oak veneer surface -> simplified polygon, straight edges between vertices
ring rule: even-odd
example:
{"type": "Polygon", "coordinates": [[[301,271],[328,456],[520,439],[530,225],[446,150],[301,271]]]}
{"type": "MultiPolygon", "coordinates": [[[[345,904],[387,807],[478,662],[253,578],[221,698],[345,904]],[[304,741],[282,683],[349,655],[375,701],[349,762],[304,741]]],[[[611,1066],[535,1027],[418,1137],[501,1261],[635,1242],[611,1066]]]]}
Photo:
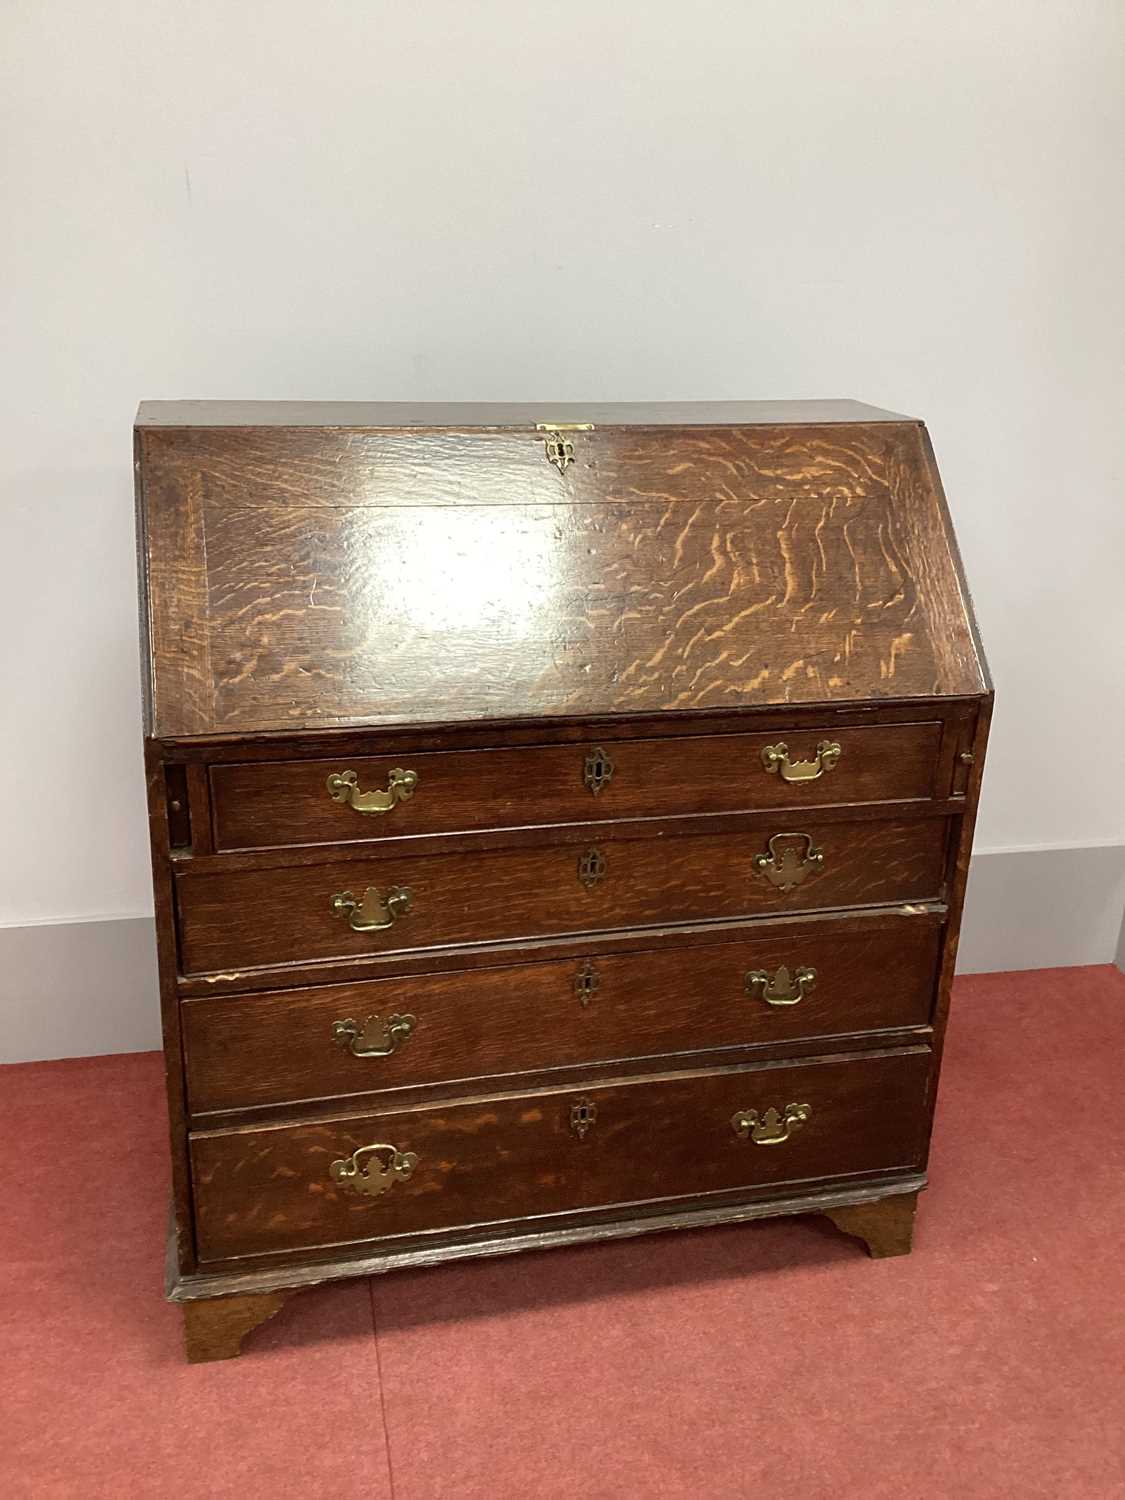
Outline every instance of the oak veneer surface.
{"type": "Polygon", "coordinates": [[[785,733],[733,734],[630,741],[607,750],[597,744],[430,753],[228,765],[211,768],[211,789],[217,848],[234,850],[307,843],[341,843],[426,833],[646,817],[662,812],[680,815],[777,808],[801,812],[818,805],[922,799],[932,796],[941,732],[938,722],[842,729],[830,726],[785,733]],[[327,778],[344,770],[355,771],[359,789],[385,788],[395,768],[412,770],[420,790],[384,816],[365,815],[326,794],[327,778]],[[762,752],[782,743],[793,761],[815,762],[818,746],[828,743],[840,753],[830,772],[807,784],[792,783],[763,764],[762,752]],[[610,774],[595,794],[586,782],[587,761],[593,759],[610,774]]]}
{"type": "Polygon", "coordinates": [[[135,429],[149,814],[172,1153],[171,1296],[232,1299],[188,1320],[192,1357],[233,1355],[243,1334],[290,1288],[373,1269],[831,1206],[880,1252],[909,1248],[909,1218],[885,1201],[921,1188],[992,697],[929,441],[919,422],[855,403],[706,403],[588,406],[146,403],[135,429]]]}
{"type": "Polygon", "coordinates": [[[896,929],[856,932],[851,917],[820,919],[816,926],[781,937],[748,933],[740,940],[710,946],[641,952],[299,989],[268,995],[193,1000],[184,1005],[185,1055],[190,1109],[197,1114],[622,1059],[777,1044],[796,1039],[926,1026],[930,1015],[940,931],[925,919],[907,918],[896,929]],[[336,1023],[355,1021],[361,1047],[387,1047],[390,1018],[410,1016],[410,1032],[386,1055],[359,1055],[333,1039],[336,1023]],[[768,975],[768,986],[746,982],[756,972],[768,975]],[[797,975],[812,972],[812,980],[798,986],[797,975]]]}
{"type": "Polygon", "coordinates": [[[192,974],[484,941],[495,941],[818,908],[936,900],[942,893],[947,827],[944,819],[822,823],[812,816],[795,835],[778,828],[776,851],[792,849],[803,859],[812,845],[824,858],[797,887],[783,892],[753,868],[756,856],[767,853],[774,831],[661,838],[596,837],[589,849],[567,845],[430,855],[374,855],[344,863],[211,873],[184,872],[176,880],[183,971],[192,974]],[[382,931],[358,931],[332,909],[334,896],[349,894],[360,900],[368,887],[384,897],[393,886],[411,891],[410,909],[382,931]],[[596,851],[604,863],[604,875],[588,890],[580,880],[580,861],[596,851]]]}
{"type": "Polygon", "coordinates": [[[558,472],[530,415],[525,425],[395,426],[288,425],[232,426],[220,411],[189,426],[143,420],[137,429],[152,734],[164,738],[346,726],[718,710],[775,704],[980,694],[986,688],[925,429],[910,420],[757,421],[726,406],[677,426],[615,411],[605,424],[573,435],[574,463],[558,472]]]}
{"type": "Polygon", "coordinates": [[[625,1081],[258,1130],[199,1134],[191,1139],[201,1256],[203,1261],[610,1205],[684,1197],[744,1187],[910,1167],[918,1160],[929,1053],[920,1048],[907,1052],[813,1062],[788,1067],[735,1069],[625,1081]],[[377,1198],[364,1198],[339,1187],[330,1176],[331,1164],[374,1142],[418,1155],[414,1173],[377,1198]],[[809,1119],[779,1144],[759,1145],[736,1133],[731,1122],[736,1111],[783,1111],[791,1104],[808,1105],[809,1119]],[[596,1121],[582,1138],[571,1127],[571,1108],[582,1099],[596,1105],[596,1121]]]}

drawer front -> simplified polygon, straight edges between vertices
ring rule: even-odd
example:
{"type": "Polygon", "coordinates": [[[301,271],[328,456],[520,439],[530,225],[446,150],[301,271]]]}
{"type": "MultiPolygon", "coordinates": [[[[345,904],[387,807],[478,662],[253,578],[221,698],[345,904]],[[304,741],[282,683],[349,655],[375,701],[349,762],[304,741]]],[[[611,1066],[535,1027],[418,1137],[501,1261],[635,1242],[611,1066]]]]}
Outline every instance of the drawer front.
{"type": "Polygon", "coordinates": [[[189,1104],[195,1114],[602,1062],[924,1025],[929,1021],[940,931],[932,922],[904,917],[895,928],[854,932],[856,918],[841,918],[781,937],[761,937],[691,948],[648,951],[246,996],[184,1002],[183,1017],[189,1104]]]}
{"type": "Polygon", "coordinates": [[[915,1166],[919,1163],[930,1054],[920,1050],[779,1067],[743,1068],[624,1082],[241,1132],[218,1132],[192,1136],[191,1151],[199,1254],[205,1262],[582,1210],[915,1166]]]}
{"type": "Polygon", "coordinates": [[[182,965],[191,974],[453,945],[854,905],[921,901],[941,896],[947,820],[932,818],[909,822],[872,820],[825,823],[802,819],[800,833],[786,831],[641,838],[608,838],[595,844],[518,848],[436,855],[402,855],[269,870],[180,874],[177,880],[182,965]]]}
{"type": "Polygon", "coordinates": [[[917,799],[931,797],[940,740],[940,723],[920,723],[845,729],[832,728],[461,752],[442,752],[214,766],[210,774],[216,848],[222,850],[374,840],[385,837],[624,818],[917,799]]]}

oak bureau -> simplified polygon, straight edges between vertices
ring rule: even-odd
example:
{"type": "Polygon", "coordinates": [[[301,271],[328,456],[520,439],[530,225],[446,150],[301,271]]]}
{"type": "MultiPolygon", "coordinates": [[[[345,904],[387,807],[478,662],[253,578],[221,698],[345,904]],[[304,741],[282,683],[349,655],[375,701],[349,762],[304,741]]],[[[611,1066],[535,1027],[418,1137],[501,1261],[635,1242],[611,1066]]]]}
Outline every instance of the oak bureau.
{"type": "Polygon", "coordinates": [[[879,1256],[907,1252],[928,1143],[992,694],[928,437],[920,422],[845,401],[536,407],[153,402],[141,405],[135,435],[145,675],[145,743],[174,1184],[167,1292],[183,1309],[189,1359],[225,1358],[298,1287],[397,1267],[783,1214],[823,1213],[879,1256]]]}

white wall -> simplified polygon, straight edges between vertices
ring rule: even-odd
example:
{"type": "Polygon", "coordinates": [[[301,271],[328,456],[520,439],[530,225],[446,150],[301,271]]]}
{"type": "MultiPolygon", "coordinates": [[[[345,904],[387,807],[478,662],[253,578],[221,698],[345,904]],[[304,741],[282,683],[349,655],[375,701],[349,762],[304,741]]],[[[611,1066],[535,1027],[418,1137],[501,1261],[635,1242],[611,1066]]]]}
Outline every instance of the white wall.
{"type": "Polygon", "coordinates": [[[1125,742],[1123,534],[1125,11],[1119,0],[763,3],[453,0],[338,3],[6,0],[0,11],[2,389],[0,923],[143,913],[149,906],[139,742],[129,427],[141,396],[533,399],[854,396],[923,416],[929,422],[957,523],[1000,696],[979,846],[1084,845],[1122,838],[1125,780],[1107,770],[1125,742]]]}

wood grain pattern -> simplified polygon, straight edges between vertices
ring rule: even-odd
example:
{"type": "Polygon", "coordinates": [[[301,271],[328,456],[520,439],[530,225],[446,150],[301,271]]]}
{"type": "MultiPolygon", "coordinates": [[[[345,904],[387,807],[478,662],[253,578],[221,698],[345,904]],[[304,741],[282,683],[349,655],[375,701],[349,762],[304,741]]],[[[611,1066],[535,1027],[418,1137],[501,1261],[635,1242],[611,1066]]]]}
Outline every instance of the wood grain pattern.
{"type": "Polygon", "coordinates": [[[826,726],[752,734],[635,740],[608,750],[612,778],[594,794],[584,782],[585,763],[601,744],[416,754],[402,747],[389,754],[340,759],[216,766],[211,770],[211,797],[217,849],[234,850],[297,844],[363,842],[416,834],[757,809],[803,810],[828,804],[925,798],[932,795],[942,726],[931,723],[849,729],[826,726]],[[360,789],[385,788],[392,770],[408,766],[419,778],[412,796],[382,815],[363,814],[329,796],[326,784],[329,775],[354,769],[360,789]],[[842,749],[836,766],[813,781],[789,782],[764,767],[761,751],[769,744],[786,743],[791,760],[814,761],[818,744],[827,739],[842,749]]]}
{"type": "Polygon", "coordinates": [[[917,1194],[913,1193],[860,1204],[833,1206],[822,1211],[843,1233],[862,1239],[871,1258],[884,1258],[911,1253],[917,1194]]]}
{"type": "Polygon", "coordinates": [[[211,632],[201,482],[197,474],[174,472],[146,462],[143,441],[136,465],[136,501],[141,591],[143,662],[146,736],[158,736],[167,705],[175,704],[174,719],[186,724],[206,724],[213,712],[215,687],[211,667],[211,632]]]}
{"type": "Polygon", "coordinates": [[[605,738],[619,740],[754,733],[809,733],[821,730],[935,722],[947,729],[974,717],[981,697],[977,696],[843,702],[834,704],[787,704],[739,709],[654,714],[604,715],[575,719],[565,717],[462,723],[435,720],[420,724],[380,725],[377,729],[361,726],[321,726],[314,730],[272,731],[158,741],[168,763],[198,763],[211,766],[262,761],[316,759],[344,754],[361,756],[401,747],[417,751],[453,751],[583,744],[605,738]]]}
{"type": "Polygon", "coordinates": [[[784,1213],[827,1212],[877,1254],[903,1253],[924,1168],[991,703],[987,672],[932,451],[921,424],[854,403],[726,403],[596,407],[154,403],[141,408],[135,433],[148,788],[175,1197],[168,1293],[185,1303],[191,1357],[226,1357],[290,1289],[348,1275],[784,1213]],[[385,1138],[420,1155],[416,1173],[376,1200],[351,1196],[327,1175],[328,1162],[385,1138]],[[416,757],[420,790],[390,816],[370,823],[326,797],[328,771],[354,768],[369,786],[416,757]],[[383,1059],[355,1057],[332,1041],[332,1022],[397,1011],[417,1017],[408,1044],[383,1059]],[[770,834],[802,831],[824,850],[825,864],[785,894],[752,869],[770,834]],[[332,895],[410,884],[413,910],[385,933],[356,933],[330,909],[332,895]],[[840,766],[814,783],[790,785],[760,769],[761,745],[783,739],[805,760],[823,737],[842,743],[840,766]],[[730,1115],[800,1101],[814,1113],[783,1145],[756,1146],[735,1136],[730,1115]],[[788,1009],[743,994],[746,970],[813,965],[818,986],[788,1009]],[[550,465],[534,422],[591,420],[564,475],[550,465]],[[595,799],[581,782],[582,761],[599,743],[613,756],[615,775],[595,799]],[[577,860],[595,846],[606,860],[602,881],[584,889],[577,860]],[[571,1133],[570,1109],[584,1095],[598,1111],[584,1140],[571,1133]],[[587,960],[599,981],[583,1006],[573,980],[587,960]]]}
{"type": "Polygon", "coordinates": [[[286,1290],[266,1293],[247,1294],[183,1302],[182,1309],[186,1355],[190,1363],[208,1362],[236,1357],[241,1351],[243,1339],[255,1328],[278,1312],[291,1295],[286,1290]]]}
{"type": "MultiPolygon", "coordinates": [[[[370,951],[333,961],[327,974],[322,960],[260,968],[213,971],[197,976],[174,975],[174,988],[182,1000],[235,997],[263,992],[347,982],[362,983],[381,978],[425,975],[434,971],[463,972],[516,964],[562,960],[580,961],[584,957],[709,946],[743,939],[749,925],[755,937],[792,936],[815,930],[820,923],[838,920],[840,913],[783,912],[751,918],[679,923],[642,928],[568,934],[514,942],[480,943],[452,948],[383,952],[370,951]]],[[[939,929],[949,917],[945,901],[928,901],[906,905],[866,907],[845,912],[849,931],[898,931],[905,922],[927,923],[939,929]]]]}
{"type": "Polygon", "coordinates": [[[977,715],[964,726],[960,749],[971,756],[970,775],[964,789],[966,805],[965,814],[955,823],[956,835],[951,850],[951,869],[949,877],[949,917],[939,965],[934,1018],[935,1072],[927,1106],[927,1146],[932,1129],[937,1099],[937,1088],[949,1013],[971,856],[993,708],[993,697],[991,693],[979,703],[977,715]]]}
{"type": "Polygon", "coordinates": [[[782,937],[754,934],[716,946],[623,954],[313,988],[268,995],[189,1001],[182,1008],[190,1109],[197,1113],[301,1101],[610,1061],[722,1048],[775,1047],[804,1039],[928,1025],[933,999],[933,976],[941,932],[925,919],[906,919],[896,928],[854,933],[852,917],[822,921],[813,931],[782,937]],[[332,1040],[335,1021],[413,1014],[412,1034],[388,1056],[357,1056],[332,1040]],[[762,968],[772,974],[781,966],[815,968],[817,981],[807,995],[794,1005],[778,1006],[746,992],[745,976],[762,968]],[[595,987],[588,993],[576,987],[576,976],[591,971],[595,987]]]}
{"type": "Polygon", "coordinates": [[[150,741],[145,744],[145,767],[149,842],[154,884],[154,921],[158,962],[159,996],[168,1116],[172,1195],[172,1223],[180,1271],[191,1271],[195,1266],[187,1142],[187,1125],[184,1077],[182,1061],[181,1010],[177,990],[177,942],[175,930],[174,889],[170,868],[169,827],[167,813],[165,768],[156,747],[150,741]]]}
{"type": "MultiPolygon", "coordinates": [[[[382,1275],[402,1269],[421,1269],[471,1259],[513,1255],[584,1244],[599,1244],[656,1233],[749,1223],[780,1216],[821,1214],[829,1207],[880,1201],[888,1197],[921,1192],[926,1187],[926,1175],[907,1169],[894,1169],[885,1173],[799,1183],[781,1191],[768,1185],[707,1196],[698,1200],[677,1200],[670,1204],[633,1205],[626,1215],[617,1206],[522,1221],[519,1225],[490,1225],[404,1236],[387,1241],[320,1249],[287,1257],[278,1255],[209,1264],[207,1270],[171,1276],[167,1285],[169,1299],[178,1303],[199,1298],[308,1287],[361,1276],[382,1275]]],[[[749,1238],[744,1252],[753,1257],[755,1241],[749,1238]]]]}
{"type": "Polygon", "coordinates": [[[929,1073],[929,1052],[922,1049],[806,1063],[791,1067],[740,1068],[498,1098],[308,1124],[196,1135],[191,1139],[199,1253],[203,1262],[318,1245],[372,1240],[455,1225],[463,1226],[617,1203],[665,1200],[749,1186],[914,1166],[918,1159],[918,1124],[929,1073]],[[419,1156],[413,1175],[374,1200],[337,1187],[329,1175],[330,1163],[376,1141],[419,1156]],[[737,1110],[783,1108],[794,1101],[810,1105],[811,1118],[782,1145],[758,1147],[735,1133],[730,1120],[737,1110]],[[597,1120],[582,1140],[570,1128],[571,1107],[580,1096],[596,1103],[597,1120]]]}
{"type": "Polygon", "coordinates": [[[160,737],[366,724],[720,709],[761,704],[976,693],[983,684],[950,547],[916,423],[818,427],[608,428],[579,436],[575,467],[562,476],[547,463],[536,432],[193,428],[142,431],[143,516],[153,587],[154,729],[160,737]]]}
{"type": "Polygon", "coordinates": [[[583,848],[541,846],[435,855],[381,857],[300,867],[203,874],[186,870],[176,879],[183,970],[191,974],[459,944],[745,916],[783,911],[940,899],[947,829],[943,819],[820,823],[815,816],[799,820],[801,838],[792,838],[781,824],[775,831],[804,854],[807,835],[825,859],[797,888],[783,892],[754,870],[753,859],[768,849],[767,834],[626,838],[617,824],[597,844],[607,871],[596,887],[585,889],[578,875],[583,848]],[[359,899],[366,888],[409,887],[411,910],[386,931],[358,932],[332,910],[333,895],[350,891],[359,899]]]}

